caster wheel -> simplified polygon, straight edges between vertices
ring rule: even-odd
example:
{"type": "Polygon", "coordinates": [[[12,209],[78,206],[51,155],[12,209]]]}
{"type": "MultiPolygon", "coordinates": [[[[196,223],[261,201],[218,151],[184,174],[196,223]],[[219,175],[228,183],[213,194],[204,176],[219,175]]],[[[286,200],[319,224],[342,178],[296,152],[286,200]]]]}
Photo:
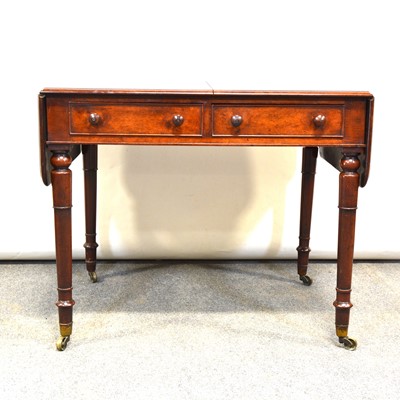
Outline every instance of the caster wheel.
{"type": "Polygon", "coordinates": [[[92,282],[95,283],[97,282],[97,275],[95,271],[91,272],[88,272],[89,277],[92,282]]]}
{"type": "Polygon", "coordinates": [[[313,282],[311,278],[307,275],[303,275],[299,277],[299,278],[303,283],[305,286],[311,286],[312,282],[313,282]]]}
{"type": "Polygon", "coordinates": [[[350,338],[346,336],[346,337],[339,338],[339,342],[343,344],[345,349],[348,350],[352,351],[356,350],[357,346],[357,344],[356,340],[350,338]]]}
{"type": "Polygon", "coordinates": [[[60,351],[64,351],[66,349],[68,341],[69,341],[70,337],[68,336],[60,336],[56,343],[57,350],[60,351]]]}

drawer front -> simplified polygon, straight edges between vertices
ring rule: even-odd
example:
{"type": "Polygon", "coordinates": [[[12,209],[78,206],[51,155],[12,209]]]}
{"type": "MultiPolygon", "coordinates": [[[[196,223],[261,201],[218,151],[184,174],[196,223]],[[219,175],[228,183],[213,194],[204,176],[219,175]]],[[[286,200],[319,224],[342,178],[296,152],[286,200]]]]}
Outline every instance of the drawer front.
{"type": "Polygon", "coordinates": [[[188,136],[202,136],[202,112],[203,106],[200,104],[151,104],[147,103],[121,104],[104,104],[70,103],[69,111],[70,119],[70,134],[111,135],[145,135],[149,136],[168,135],[173,136],[177,135],[188,136]]]}
{"type": "Polygon", "coordinates": [[[276,106],[272,105],[260,106],[224,106],[215,105],[213,108],[213,136],[272,136],[315,137],[343,137],[344,105],[339,105],[320,106],[314,105],[296,106],[284,105],[276,106]]]}

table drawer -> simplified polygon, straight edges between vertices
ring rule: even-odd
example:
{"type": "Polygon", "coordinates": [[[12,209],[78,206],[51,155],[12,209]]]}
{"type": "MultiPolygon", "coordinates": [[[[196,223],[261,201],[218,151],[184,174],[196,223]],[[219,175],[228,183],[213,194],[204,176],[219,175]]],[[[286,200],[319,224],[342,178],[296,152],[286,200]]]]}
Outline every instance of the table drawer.
{"type": "Polygon", "coordinates": [[[202,136],[202,104],[151,104],[147,103],[119,104],[102,104],[70,103],[70,131],[71,135],[77,134],[104,135],[163,135],[202,136]]]}
{"type": "Polygon", "coordinates": [[[239,106],[215,106],[213,108],[213,136],[283,136],[306,137],[339,137],[343,136],[343,122],[344,106],[340,105],[318,106],[314,105],[294,106],[287,105],[239,106]]]}

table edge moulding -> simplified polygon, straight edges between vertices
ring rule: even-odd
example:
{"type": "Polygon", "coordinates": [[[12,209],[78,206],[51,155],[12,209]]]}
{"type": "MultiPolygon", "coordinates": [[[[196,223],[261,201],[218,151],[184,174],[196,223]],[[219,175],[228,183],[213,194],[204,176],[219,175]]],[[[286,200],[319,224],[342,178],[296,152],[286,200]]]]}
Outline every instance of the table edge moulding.
{"type": "Polygon", "coordinates": [[[310,250],[309,246],[315,171],[318,154],[339,171],[339,208],[336,299],[334,303],[336,318],[336,336],[346,349],[354,350],[358,344],[347,335],[352,304],[350,300],[358,188],[365,186],[368,180],[370,162],[374,97],[368,92],[312,91],[256,91],[178,90],[78,89],[48,88],[39,93],[39,110],[41,173],[45,185],[52,185],[55,228],[59,323],[61,335],[57,341],[57,350],[65,350],[72,332],[72,318],[74,302],[72,295],[72,239],[71,218],[72,196],[72,174],[69,167],[75,158],[82,154],[83,160],[85,195],[86,240],[84,244],[86,267],[92,282],[96,282],[96,248],[97,154],[98,145],[268,146],[294,146],[303,148],[300,222],[297,270],[300,279],[307,287],[313,283],[307,272],[310,250]]]}

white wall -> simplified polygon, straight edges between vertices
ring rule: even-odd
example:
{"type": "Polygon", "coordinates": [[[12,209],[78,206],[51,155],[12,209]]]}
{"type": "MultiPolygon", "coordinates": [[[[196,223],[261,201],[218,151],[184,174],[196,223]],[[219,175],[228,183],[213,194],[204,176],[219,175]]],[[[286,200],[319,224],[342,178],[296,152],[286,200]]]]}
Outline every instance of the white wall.
{"type": "MultiPolygon", "coordinates": [[[[399,125],[399,21],[393,0],[277,1],[222,1],[214,0],[192,1],[43,1],[14,0],[0,4],[1,70],[0,98],[1,134],[0,259],[41,259],[54,257],[54,242],[51,188],[42,185],[39,173],[37,94],[43,87],[200,88],[210,84],[216,89],[365,90],[372,92],[376,99],[371,177],[368,185],[360,191],[356,241],[356,258],[400,258],[398,169],[399,125]]],[[[99,257],[108,258],[260,258],[294,258],[297,248],[301,149],[221,148],[102,147],[100,151],[99,174],[99,257]]],[[[320,158],[316,184],[312,238],[313,257],[334,258],[336,251],[337,201],[337,172],[320,158]]],[[[82,257],[84,234],[81,159],[73,163],[73,229],[74,257],[82,257]]]]}

